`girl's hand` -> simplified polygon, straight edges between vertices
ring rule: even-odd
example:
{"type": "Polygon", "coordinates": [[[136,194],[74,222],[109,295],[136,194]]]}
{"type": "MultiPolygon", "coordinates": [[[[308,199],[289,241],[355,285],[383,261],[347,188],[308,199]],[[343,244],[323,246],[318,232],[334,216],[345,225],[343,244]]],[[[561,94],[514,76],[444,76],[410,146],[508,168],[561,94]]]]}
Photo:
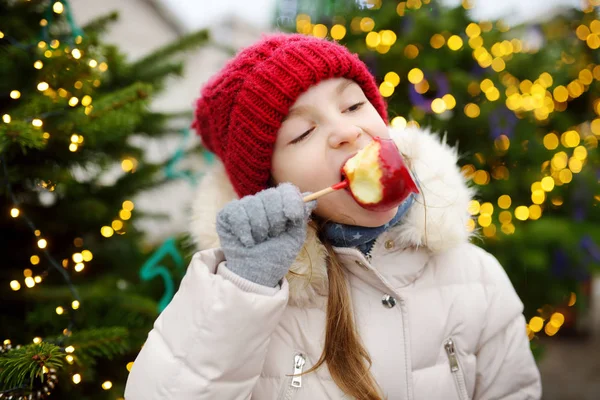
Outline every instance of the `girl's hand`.
{"type": "Polygon", "coordinates": [[[284,183],[274,188],[269,188],[258,193],[229,203],[218,213],[216,225],[222,248],[227,261],[227,268],[238,275],[252,282],[274,288],[286,274],[300,251],[306,238],[307,222],[312,211],[316,206],[316,200],[304,204],[303,199],[308,193],[301,194],[297,187],[289,183],[284,183]]]}

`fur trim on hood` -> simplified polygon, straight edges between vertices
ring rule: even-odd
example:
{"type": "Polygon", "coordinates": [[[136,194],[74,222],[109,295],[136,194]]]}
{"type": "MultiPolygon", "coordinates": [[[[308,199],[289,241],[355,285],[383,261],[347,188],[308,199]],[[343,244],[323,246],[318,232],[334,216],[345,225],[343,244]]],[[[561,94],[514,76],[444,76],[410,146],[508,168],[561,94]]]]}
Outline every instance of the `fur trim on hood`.
{"type": "MultiPolygon", "coordinates": [[[[392,228],[396,243],[402,248],[415,247],[425,247],[432,253],[439,253],[469,240],[470,234],[465,226],[470,216],[467,211],[468,205],[474,194],[474,190],[468,187],[457,165],[458,157],[457,149],[448,145],[445,140],[427,130],[412,127],[401,130],[390,128],[390,135],[405,158],[418,179],[421,193],[401,223],[392,228]]],[[[216,161],[203,178],[200,183],[192,205],[192,218],[190,230],[198,250],[220,247],[219,240],[216,230],[216,215],[228,202],[238,198],[228,179],[222,164],[216,161]]],[[[290,289],[290,305],[305,307],[321,303],[317,298],[327,295],[328,284],[325,246],[320,242],[314,229],[309,228],[305,245],[291,267],[287,277],[290,289]]]]}

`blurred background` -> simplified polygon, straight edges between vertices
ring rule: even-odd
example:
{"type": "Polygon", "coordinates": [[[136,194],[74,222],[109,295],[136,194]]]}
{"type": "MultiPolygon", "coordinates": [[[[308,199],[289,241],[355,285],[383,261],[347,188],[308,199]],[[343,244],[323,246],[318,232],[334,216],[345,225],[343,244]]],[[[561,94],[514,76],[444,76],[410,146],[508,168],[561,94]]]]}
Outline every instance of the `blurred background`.
{"type": "Polygon", "coordinates": [[[0,272],[0,393],[8,398],[122,399],[127,374],[156,317],[172,297],[195,249],[188,232],[189,207],[199,178],[213,159],[189,129],[194,103],[202,84],[239,50],[271,31],[297,32],[340,41],[366,61],[389,105],[391,125],[401,128],[411,125],[431,128],[459,147],[461,169],[480,193],[468,210],[474,217],[468,228],[480,233],[476,242],[500,259],[525,305],[526,328],[542,374],[545,400],[600,399],[600,184],[600,162],[597,149],[600,135],[600,0],[469,0],[264,0],[252,1],[165,0],[91,1],[0,0],[0,229],[2,258],[0,272]]]}

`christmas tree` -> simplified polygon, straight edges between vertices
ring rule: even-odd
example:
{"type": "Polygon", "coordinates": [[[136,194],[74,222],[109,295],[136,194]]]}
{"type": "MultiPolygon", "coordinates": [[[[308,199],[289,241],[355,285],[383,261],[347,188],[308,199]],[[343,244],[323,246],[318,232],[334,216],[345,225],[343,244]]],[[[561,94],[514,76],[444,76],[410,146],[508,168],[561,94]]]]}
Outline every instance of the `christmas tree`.
{"type": "Polygon", "coordinates": [[[276,24],[281,29],[337,40],[359,55],[377,78],[381,93],[388,101],[391,125],[400,128],[413,124],[444,134],[449,143],[458,146],[462,170],[478,190],[478,198],[469,206],[473,219],[469,228],[480,234],[477,243],[495,255],[505,268],[524,303],[530,339],[540,335],[554,336],[561,328],[572,327],[572,317],[586,308],[586,284],[590,274],[600,263],[599,159],[597,148],[600,135],[600,25],[595,8],[600,1],[590,0],[583,10],[573,10],[541,24],[509,27],[501,21],[475,22],[469,17],[469,1],[456,8],[445,8],[433,0],[385,1],[278,1],[276,24]]]}
{"type": "Polygon", "coordinates": [[[2,299],[0,306],[0,398],[27,399],[47,397],[77,399],[114,399],[122,394],[129,366],[143,343],[153,322],[173,291],[173,276],[182,273],[184,261],[171,240],[151,256],[154,249],[144,245],[143,234],[133,222],[147,216],[136,209],[132,199],[143,190],[156,187],[174,175],[181,174],[173,163],[153,164],[145,161],[139,138],[176,134],[190,124],[190,110],[176,115],[150,111],[149,103],[165,84],[166,77],[182,74],[182,64],[173,58],[185,50],[203,45],[209,38],[205,31],[189,35],[134,62],[129,62],[116,46],[104,44],[100,36],[116,15],[105,16],[81,28],[75,23],[67,1],[23,0],[0,0],[0,226],[2,265],[0,276],[2,299]],[[170,259],[158,261],[161,253],[171,255],[170,259]]]}

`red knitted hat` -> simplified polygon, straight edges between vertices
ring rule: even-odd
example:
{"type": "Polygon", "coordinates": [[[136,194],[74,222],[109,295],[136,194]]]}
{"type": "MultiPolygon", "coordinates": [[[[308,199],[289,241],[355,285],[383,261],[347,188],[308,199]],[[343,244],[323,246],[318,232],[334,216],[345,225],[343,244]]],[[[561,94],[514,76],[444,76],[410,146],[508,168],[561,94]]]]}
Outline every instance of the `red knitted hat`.
{"type": "Polygon", "coordinates": [[[197,102],[193,127],[201,137],[204,145],[221,159],[234,189],[240,197],[256,193],[266,188],[270,176],[272,153],[280,125],[297,98],[310,87],[325,79],[342,77],[353,80],[360,85],[366,96],[387,124],[386,106],[373,77],[358,56],[349,52],[344,46],[328,40],[297,34],[275,34],[265,37],[257,43],[243,50],[203,87],[200,98],[197,102]]]}

